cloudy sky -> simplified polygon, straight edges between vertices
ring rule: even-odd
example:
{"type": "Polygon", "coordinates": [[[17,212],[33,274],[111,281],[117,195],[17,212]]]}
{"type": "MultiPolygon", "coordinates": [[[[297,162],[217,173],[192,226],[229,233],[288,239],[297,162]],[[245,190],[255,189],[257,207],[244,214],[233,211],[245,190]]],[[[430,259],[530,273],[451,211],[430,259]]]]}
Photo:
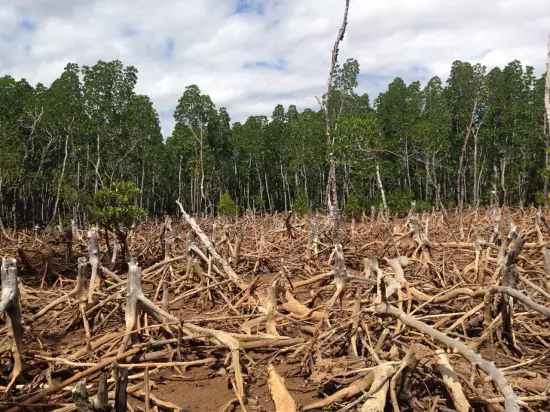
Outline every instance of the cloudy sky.
{"type": "MultiPolygon", "coordinates": [[[[98,60],[120,59],[125,65],[135,65],[140,72],[136,92],[150,95],[160,115],[164,136],[170,135],[173,127],[172,113],[186,85],[196,84],[219,106],[227,107],[233,121],[241,121],[251,114],[270,114],[277,103],[297,105],[299,109],[318,106],[314,97],[323,94],[333,44],[342,19],[344,0],[0,0],[0,76],[6,74],[49,85],[62,71],[67,62],[92,65],[98,60]]],[[[340,62],[353,56],[361,65],[360,90],[374,97],[396,76],[426,82],[432,75],[447,76],[452,62],[457,59],[482,63],[489,67],[502,66],[514,59],[535,67],[538,76],[545,70],[547,38],[550,33],[550,3],[544,0],[351,0],[348,29],[341,49],[340,62]]]]}

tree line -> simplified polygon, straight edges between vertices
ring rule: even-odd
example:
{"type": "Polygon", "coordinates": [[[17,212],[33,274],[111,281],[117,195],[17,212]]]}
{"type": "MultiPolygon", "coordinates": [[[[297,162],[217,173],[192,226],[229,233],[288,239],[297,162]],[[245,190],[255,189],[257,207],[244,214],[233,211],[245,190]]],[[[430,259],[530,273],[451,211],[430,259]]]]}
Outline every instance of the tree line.
{"type": "Polygon", "coordinates": [[[69,218],[89,219],[96,192],[113,187],[118,182],[131,182],[138,190],[131,201],[151,214],[175,213],[175,200],[180,199],[186,209],[195,214],[213,214],[233,200],[238,210],[296,210],[299,214],[326,207],[328,184],[328,159],[334,156],[340,209],[352,212],[379,206],[381,199],[376,173],[378,167],[390,209],[404,211],[413,198],[421,208],[497,202],[501,204],[544,202],[548,197],[550,135],[544,108],[545,76],[537,77],[533,68],[516,60],[501,68],[488,69],[481,65],[455,60],[446,82],[435,76],[423,86],[418,80],[408,84],[398,77],[372,102],[367,94],[357,94],[359,63],[352,58],[336,66],[329,95],[329,117],[334,144],[327,146],[323,111],[277,105],[270,116],[251,116],[244,122],[233,123],[225,107],[219,107],[194,84],[185,88],[174,112],[175,127],[171,136],[163,140],[158,115],[149,97],[135,93],[138,70],[119,61],[100,61],[90,67],[69,63],[50,87],[5,76],[0,78],[0,219],[7,225],[46,223],[69,218]]]}

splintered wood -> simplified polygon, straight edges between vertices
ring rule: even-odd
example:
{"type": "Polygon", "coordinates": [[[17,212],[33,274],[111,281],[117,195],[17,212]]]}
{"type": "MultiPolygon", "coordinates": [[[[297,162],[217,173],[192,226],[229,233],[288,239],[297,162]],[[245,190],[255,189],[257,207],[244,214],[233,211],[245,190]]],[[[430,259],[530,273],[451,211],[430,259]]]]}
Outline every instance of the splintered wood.
{"type": "Polygon", "coordinates": [[[61,411],[152,410],[253,411],[339,410],[344,411],[507,410],[550,410],[550,335],[547,330],[550,314],[550,233],[546,209],[462,209],[463,238],[457,211],[417,213],[414,204],[407,216],[393,216],[388,212],[338,217],[338,236],[334,237],[334,219],[327,215],[249,214],[239,218],[194,219],[179,205],[182,218],[151,219],[134,228],[129,245],[129,262],[123,262],[111,246],[116,242],[99,227],[9,231],[0,240],[2,294],[0,318],[0,410],[17,411],[56,407],[61,411]]]}

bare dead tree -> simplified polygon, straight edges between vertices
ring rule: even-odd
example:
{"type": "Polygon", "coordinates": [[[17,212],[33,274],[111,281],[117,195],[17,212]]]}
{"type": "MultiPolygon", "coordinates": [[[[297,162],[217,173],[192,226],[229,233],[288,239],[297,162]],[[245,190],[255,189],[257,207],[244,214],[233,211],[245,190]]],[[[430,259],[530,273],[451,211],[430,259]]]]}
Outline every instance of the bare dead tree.
{"type": "Polygon", "coordinates": [[[327,144],[330,158],[329,163],[328,188],[327,195],[328,204],[333,224],[333,239],[335,244],[339,242],[338,215],[338,205],[336,179],[336,171],[334,151],[334,138],[332,135],[329,110],[330,104],[330,98],[332,83],[335,67],[338,61],[339,43],[343,40],[347,24],[347,20],[350,0],[346,0],[343,20],[333,47],[332,52],[331,64],[327,82],[327,89],[321,105],[324,113],[325,130],[327,139],[327,144]]]}

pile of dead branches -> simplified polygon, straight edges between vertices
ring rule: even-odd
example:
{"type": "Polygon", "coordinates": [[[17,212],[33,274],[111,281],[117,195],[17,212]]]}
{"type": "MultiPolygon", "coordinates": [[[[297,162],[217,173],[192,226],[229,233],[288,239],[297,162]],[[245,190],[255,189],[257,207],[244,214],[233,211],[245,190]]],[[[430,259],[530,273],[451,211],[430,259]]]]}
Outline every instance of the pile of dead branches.
{"type": "Polygon", "coordinates": [[[1,239],[2,289],[0,339],[1,385],[0,409],[12,411],[56,405],[57,410],[105,410],[130,406],[143,409],[184,410],[173,397],[160,395],[162,388],[192,381],[195,371],[207,370],[208,380],[225,379],[228,388],[215,408],[204,403],[193,405],[201,410],[343,410],[384,411],[388,404],[395,410],[519,410],[524,407],[539,410],[548,409],[548,323],[550,291],[550,230],[543,211],[532,209],[473,209],[463,211],[464,239],[459,236],[457,216],[451,211],[418,213],[412,209],[408,216],[387,218],[386,214],[350,217],[340,222],[339,244],[333,239],[332,222],[324,214],[299,218],[291,214],[247,215],[237,219],[191,219],[182,209],[182,219],[149,220],[129,233],[130,262],[119,261],[117,240],[97,228],[55,228],[43,232],[18,230],[1,239]]]}

